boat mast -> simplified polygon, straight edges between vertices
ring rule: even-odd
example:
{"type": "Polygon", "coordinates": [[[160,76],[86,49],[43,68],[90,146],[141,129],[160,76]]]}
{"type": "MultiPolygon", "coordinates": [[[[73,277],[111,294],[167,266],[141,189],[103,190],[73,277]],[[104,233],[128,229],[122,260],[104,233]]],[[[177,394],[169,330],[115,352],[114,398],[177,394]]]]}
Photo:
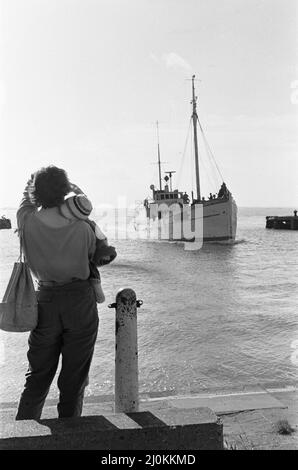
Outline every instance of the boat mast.
{"type": "Polygon", "coordinates": [[[198,118],[196,108],[196,104],[197,98],[195,95],[195,89],[194,85],[195,75],[193,75],[192,78],[192,100],[191,102],[193,106],[192,118],[193,122],[194,134],[194,140],[195,160],[196,182],[197,196],[197,200],[200,201],[201,199],[200,188],[199,167],[198,149],[197,128],[197,124],[198,118]]]}
{"type": "Polygon", "coordinates": [[[160,153],[159,136],[159,132],[158,121],[156,121],[157,131],[158,150],[158,160],[159,176],[159,183],[160,191],[162,190],[161,169],[160,153]]]}

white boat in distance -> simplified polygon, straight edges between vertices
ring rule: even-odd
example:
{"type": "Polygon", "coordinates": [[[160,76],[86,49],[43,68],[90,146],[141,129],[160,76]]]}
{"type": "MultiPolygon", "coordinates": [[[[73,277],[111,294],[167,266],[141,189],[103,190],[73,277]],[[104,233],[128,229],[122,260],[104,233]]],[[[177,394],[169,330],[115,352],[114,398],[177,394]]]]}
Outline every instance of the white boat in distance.
{"type": "Polygon", "coordinates": [[[163,188],[162,186],[160,152],[158,144],[159,190],[153,185],[149,186],[152,191],[152,198],[145,198],[144,203],[147,218],[152,222],[157,222],[160,227],[163,223],[167,225],[167,232],[162,232],[168,234],[167,239],[174,240],[195,241],[194,236],[186,237],[182,230],[175,230],[174,223],[179,219],[181,227],[181,222],[185,218],[191,219],[191,228],[197,223],[201,224],[201,238],[203,238],[203,242],[222,241],[233,242],[236,236],[237,222],[237,205],[231,193],[223,181],[216,197],[210,193],[208,200],[201,196],[199,166],[198,147],[197,124],[199,123],[200,130],[203,132],[197,113],[197,99],[194,84],[195,76],[192,76],[192,115],[194,142],[195,170],[196,180],[196,199],[192,192],[192,201],[190,201],[186,192],[182,192],[177,189],[172,190],[172,175],[174,171],[165,172],[170,175],[164,178],[166,183],[163,188]],[[195,211],[195,206],[200,207],[200,211],[195,211]],[[177,207],[181,209],[177,214],[177,207]],[[171,209],[175,207],[175,211],[171,209]]]}

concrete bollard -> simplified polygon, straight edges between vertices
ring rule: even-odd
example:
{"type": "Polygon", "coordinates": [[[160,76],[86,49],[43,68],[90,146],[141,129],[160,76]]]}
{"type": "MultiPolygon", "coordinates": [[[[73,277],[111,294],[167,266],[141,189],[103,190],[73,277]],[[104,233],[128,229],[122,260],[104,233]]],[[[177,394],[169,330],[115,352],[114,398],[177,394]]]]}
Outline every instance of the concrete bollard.
{"type": "Polygon", "coordinates": [[[116,297],[116,303],[109,306],[116,308],[115,343],[115,413],[121,413],[137,412],[139,407],[138,386],[138,356],[137,333],[137,307],[141,305],[143,301],[137,301],[135,292],[131,289],[126,288],[119,291],[116,297]]]}

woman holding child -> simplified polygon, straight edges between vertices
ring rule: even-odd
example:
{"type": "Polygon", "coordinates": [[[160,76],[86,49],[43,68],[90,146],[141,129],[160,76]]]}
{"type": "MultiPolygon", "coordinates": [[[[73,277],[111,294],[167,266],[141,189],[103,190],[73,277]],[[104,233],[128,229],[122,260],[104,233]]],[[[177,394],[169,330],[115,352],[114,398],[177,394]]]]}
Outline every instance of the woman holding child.
{"type": "Polygon", "coordinates": [[[37,298],[38,302],[38,325],[30,334],[28,356],[29,366],[26,376],[26,382],[20,400],[16,419],[40,419],[45,400],[57,370],[60,354],[63,358],[58,380],[59,395],[58,412],[59,418],[80,416],[82,412],[84,390],[88,382],[88,375],[93,355],[98,328],[98,317],[97,308],[98,294],[90,277],[90,271],[97,280],[97,287],[100,287],[99,275],[95,265],[106,264],[116,257],[115,249],[108,246],[106,239],[97,240],[94,230],[94,223],[87,220],[92,208],[91,204],[78,187],[70,183],[65,170],[52,166],[36,171],[28,182],[17,215],[18,228],[21,233],[24,252],[28,264],[33,274],[38,280],[37,298]],[[77,193],[74,198],[64,199],[71,191],[77,193]]]}

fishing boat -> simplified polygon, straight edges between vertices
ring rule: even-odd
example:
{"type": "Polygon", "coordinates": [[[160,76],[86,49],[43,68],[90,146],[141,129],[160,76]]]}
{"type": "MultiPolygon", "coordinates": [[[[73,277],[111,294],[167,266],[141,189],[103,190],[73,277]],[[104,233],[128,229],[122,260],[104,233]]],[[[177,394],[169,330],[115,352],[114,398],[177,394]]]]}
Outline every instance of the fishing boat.
{"type": "MultiPolygon", "coordinates": [[[[163,179],[165,183],[163,187],[162,183],[159,139],[158,144],[159,189],[152,184],[150,188],[152,191],[152,197],[147,197],[144,201],[147,219],[151,222],[156,222],[160,225],[167,223],[168,230],[162,232],[168,234],[168,240],[174,240],[195,241],[193,234],[193,230],[186,236],[180,228],[184,219],[188,218],[192,228],[196,225],[201,226],[202,242],[233,242],[236,236],[237,222],[237,206],[232,194],[223,180],[217,194],[210,193],[208,198],[201,196],[198,138],[198,125],[200,130],[204,135],[203,130],[197,114],[197,98],[195,94],[195,75],[192,76],[192,115],[194,154],[196,190],[196,196],[192,190],[191,200],[186,192],[172,189],[172,179],[174,171],[168,171],[163,179]],[[179,221],[180,225],[178,230],[174,228],[175,222],[179,221]]],[[[208,144],[204,136],[204,143],[208,144]]]]}
{"type": "Polygon", "coordinates": [[[11,223],[10,219],[9,219],[4,216],[3,215],[0,219],[0,229],[10,229],[11,227],[11,223]]]}

